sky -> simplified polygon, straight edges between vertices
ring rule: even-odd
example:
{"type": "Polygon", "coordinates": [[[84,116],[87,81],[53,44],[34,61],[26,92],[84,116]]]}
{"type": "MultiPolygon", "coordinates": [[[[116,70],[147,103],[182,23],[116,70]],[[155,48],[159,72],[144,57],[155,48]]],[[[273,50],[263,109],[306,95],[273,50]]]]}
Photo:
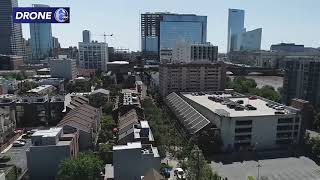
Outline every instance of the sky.
{"type": "MultiPolygon", "coordinates": [[[[140,33],[139,29],[140,23],[140,13],[149,12],[160,12],[183,13],[202,15],[207,16],[207,41],[219,47],[219,52],[226,52],[227,46],[227,34],[228,8],[245,9],[245,26],[248,30],[252,30],[256,28],[263,28],[262,39],[262,49],[268,50],[272,44],[284,42],[290,43],[303,44],[308,47],[320,47],[320,0],[195,0],[95,0],[19,0],[19,6],[24,7],[29,7],[33,4],[46,4],[53,7],[70,7],[70,24],[52,24],[52,30],[53,36],[58,37],[62,47],[77,46],[78,42],[82,41],[82,30],[87,29],[91,31],[92,39],[100,41],[104,41],[102,34],[115,34],[111,37],[107,37],[107,43],[111,46],[118,48],[128,48],[133,51],[140,50],[140,33]]],[[[29,38],[29,24],[23,24],[23,32],[25,38],[29,38]]]]}

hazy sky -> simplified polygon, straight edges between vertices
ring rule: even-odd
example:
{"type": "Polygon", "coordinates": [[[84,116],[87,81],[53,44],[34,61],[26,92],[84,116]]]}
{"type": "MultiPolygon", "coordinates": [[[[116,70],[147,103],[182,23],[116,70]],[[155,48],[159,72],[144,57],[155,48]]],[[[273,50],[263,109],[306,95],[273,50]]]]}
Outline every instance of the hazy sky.
{"type": "MultiPolygon", "coordinates": [[[[105,33],[113,33],[115,37],[108,37],[109,46],[128,48],[131,50],[140,50],[139,13],[148,12],[162,12],[166,11],[174,13],[185,13],[203,15],[208,16],[207,41],[219,46],[219,52],[225,52],[227,47],[227,32],[228,8],[236,8],[245,10],[245,25],[248,31],[257,28],[263,28],[262,41],[262,49],[269,49],[271,44],[282,42],[292,42],[312,47],[320,47],[320,0],[19,0],[19,5],[27,7],[37,3],[46,4],[52,6],[61,6],[70,7],[71,15],[70,24],[54,24],[52,27],[53,35],[58,38],[63,48],[71,45],[76,46],[79,41],[82,41],[82,30],[89,29],[93,35],[92,38],[99,41],[103,41],[103,36],[93,36],[105,33]]],[[[29,24],[23,25],[24,37],[29,37],[29,24]]]]}

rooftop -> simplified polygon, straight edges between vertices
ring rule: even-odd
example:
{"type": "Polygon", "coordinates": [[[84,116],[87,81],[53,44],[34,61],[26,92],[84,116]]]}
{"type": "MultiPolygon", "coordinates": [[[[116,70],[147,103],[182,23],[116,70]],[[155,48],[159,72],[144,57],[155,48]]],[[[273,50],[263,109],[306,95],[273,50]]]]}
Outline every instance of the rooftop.
{"type": "Polygon", "coordinates": [[[51,85],[42,85],[40,86],[39,86],[35,88],[28,91],[28,93],[38,93],[45,89],[49,88],[53,88],[53,86],[51,85]]]}
{"type": "Polygon", "coordinates": [[[128,143],[126,144],[128,145],[121,145],[113,146],[113,151],[120,150],[135,149],[141,149],[142,147],[141,142],[130,142],[128,143]]]}
{"type": "Polygon", "coordinates": [[[257,174],[257,166],[260,165],[260,179],[269,180],[320,180],[320,167],[316,163],[309,159],[305,157],[296,158],[294,157],[290,157],[288,158],[283,158],[273,159],[254,161],[235,162],[231,164],[227,164],[223,165],[224,164],[212,162],[211,165],[212,169],[218,173],[222,178],[226,177],[230,180],[247,180],[249,176],[256,180],[257,174]]]}
{"type": "Polygon", "coordinates": [[[56,128],[52,128],[45,130],[39,130],[35,132],[32,136],[36,136],[49,137],[54,137],[58,135],[62,130],[62,128],[60,127],[54,127],[56,128]]]}
{"type": "Polygon", "coordinates": [[[237,94],[225,93],[211,93],[207,94],[201,93],[181,93],[184,97],[203,106],[207,108],[213,112],[222,116],[231,117],[257,116],[268,116],[280,114],[290,114],[291,112],[289,108],[284,105],[274,102],[265,99],[260,97],[252,96],[251,97],[237,94]]]}

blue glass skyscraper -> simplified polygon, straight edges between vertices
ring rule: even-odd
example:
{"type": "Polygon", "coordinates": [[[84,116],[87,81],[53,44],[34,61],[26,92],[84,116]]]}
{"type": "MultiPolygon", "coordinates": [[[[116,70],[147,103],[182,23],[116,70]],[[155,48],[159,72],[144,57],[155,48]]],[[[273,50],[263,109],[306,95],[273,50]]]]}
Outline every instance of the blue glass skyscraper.
{"type": "MultiPolygon", "coordinates": [[[[31,24],[30,25],[30,35],[32,51],[32,58],[35,63],[40,60],[46,59],[47,58],[51,55],[53,47],[52,37],[52,33],[51,24],[49,23],[33,23],[31,24]]],[[[48,7],[50,6],[39,4],[34,4],[33,7],[48,7]]]]}
{"type": "Polygon", "coordinates": [[[159,53],[161,48],[173,48],[177,42],[181,41],[193,43],[205,43],[207,38],[207,16],[199,16],[192,14],[183,14],[161,13],[147,13],[145,14],[141,14],[141,47],[143,55],[158,59],[159,57],[159,53]]]}
{"type": "Polygon", "coordinates": [[[229,9],[228,24],[228,52],[232,51],[236,49],[237,44],[241,43],[236,41],[239,39],[237,38],[239,33],[245,32],[244,24],[245,12],[244,10],[234,9],[229,9]]]}

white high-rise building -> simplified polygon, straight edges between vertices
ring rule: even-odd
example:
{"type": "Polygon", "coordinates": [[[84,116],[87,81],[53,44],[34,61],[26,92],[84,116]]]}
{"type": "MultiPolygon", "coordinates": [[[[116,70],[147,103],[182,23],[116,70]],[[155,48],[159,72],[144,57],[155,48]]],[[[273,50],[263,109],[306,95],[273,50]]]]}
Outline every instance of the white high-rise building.
{"type": "Polygon", "coordinates": [[[101,71],[107,71],[108,53],[108,44],[106,43],[99,42],[95,41],[97,42],[91,42],[87,43],[83,42],[79,42],[79,67],[85,69],[93,69],[101,71]]]}

